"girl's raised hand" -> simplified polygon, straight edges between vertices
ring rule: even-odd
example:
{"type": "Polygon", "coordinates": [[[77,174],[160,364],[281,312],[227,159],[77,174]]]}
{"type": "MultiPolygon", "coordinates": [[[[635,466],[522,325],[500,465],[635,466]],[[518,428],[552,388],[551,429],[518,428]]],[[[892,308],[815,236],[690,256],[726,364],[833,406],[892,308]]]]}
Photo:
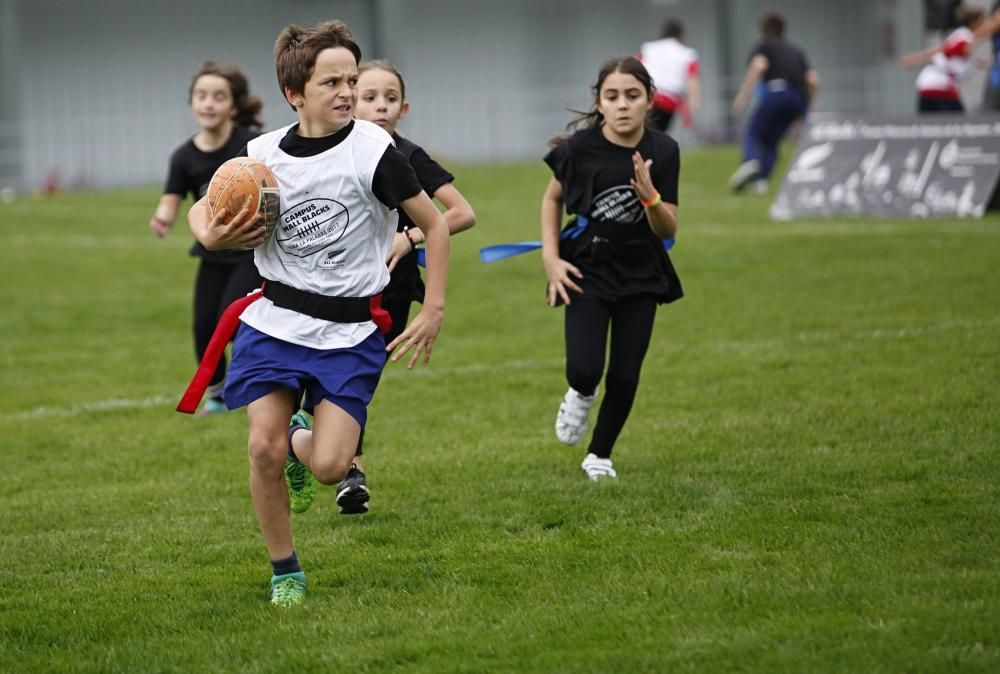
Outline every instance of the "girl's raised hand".
{"type": "Polygon", "coordinates": [[[637,151],[632,155],[632,160],[634,172],[634,178],[630,179],[631,185],[636,192],[638,198],[644,202],[650,202],[655,199],[657,191],[653,185],[649,169],[653,163],[651,159],[643,160],[639,152],[637,151]]]}

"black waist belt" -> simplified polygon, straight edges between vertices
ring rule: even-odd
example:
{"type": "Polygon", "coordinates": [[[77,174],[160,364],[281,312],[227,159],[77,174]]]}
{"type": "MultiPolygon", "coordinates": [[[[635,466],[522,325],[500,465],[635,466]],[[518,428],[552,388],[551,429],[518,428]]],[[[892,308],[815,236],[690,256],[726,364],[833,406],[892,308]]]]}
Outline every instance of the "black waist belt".
{"type": "Polygon", "coordinates": [[[316,318],[337,323],[360,323],[372,320],[371,305],[371,298],[367,297],[359,298],[331,297],[297,289],[274,280],[264,280],[263,296],[273,302],[276,306],[298,312],[316,318]]]}
{"type": "Polygon", "coordinates": [[[647,221],[644,217],[639,223],[620,223],[590,219],[587,224],[587,230],[593,234],[611,242],[623,242],[643,239],[651,236],[651,230],[647,221]]]}

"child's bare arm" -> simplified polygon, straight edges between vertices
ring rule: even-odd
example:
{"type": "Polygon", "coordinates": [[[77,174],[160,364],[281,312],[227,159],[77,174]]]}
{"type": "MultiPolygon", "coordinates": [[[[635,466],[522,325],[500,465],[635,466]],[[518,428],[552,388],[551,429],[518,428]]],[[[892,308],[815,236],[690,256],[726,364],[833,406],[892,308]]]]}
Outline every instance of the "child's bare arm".
{"type": "Polygon", "coordinates": [[[167,234],[175,221],[183,196],[178,194],[166,193],[161,196],[157,207],[149,223],[151,229],[156,236],[161,238],[167,234]]]}
{"type": "Polygon", "coordinates": [[[402,202],[400,206],[421,231],[425,238],[426,262],[426,289],[421,311],[409,324],[401,334],[385,348],[389,351],[401,347],[391,356],[394,363],[408,352],[413,351],[406,367],[411,368],[422,358],[425,365],[429,362],[433,346],[442,325],[448,270],[448,260],[450,246],[448,224],[424,191],[402,202]]]}
{"type": "Polygon", "coordinates": [[[543,244],[542,255],[543,264],[547,278],[547,301],[550,306],[555,306],[558,297],[566,304],[571,304],[570,290],[579,293],[584,292],[571,277],[582,278],[582,274],[578,268],[560,257],[559,244],[560,228],[563,206],[563,193],[561,184],[556,178],[551,178],[543,195],[541,207],[541,239],[543,244]]]}
{"type": "Polygon", "coordinates": [[[446,183],[435,191],[433,197],[442,203],[446,209],[443,214],[449,230],[450,234],[455,234],[473,227],[476,221],[476,216],[471,206],[458,189],[452,183],[446,183]]]}

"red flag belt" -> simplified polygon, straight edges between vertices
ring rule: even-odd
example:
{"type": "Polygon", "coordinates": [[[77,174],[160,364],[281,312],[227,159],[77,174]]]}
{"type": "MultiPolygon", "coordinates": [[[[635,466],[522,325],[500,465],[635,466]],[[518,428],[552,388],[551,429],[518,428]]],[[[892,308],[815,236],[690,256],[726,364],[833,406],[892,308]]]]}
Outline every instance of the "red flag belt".
{"type": "MultiPolygon", "coordinates": [[[[241,314],[249,305],[263,297],[263,287],[246,296],[231,303],[222,314],[196,371],[190,383],[176,408],[178,412],[191,414],[195,412],[216,370],[226,346],[232,338],[238,328],[241,314]]],[[[383,334],[387,334],[392,328],[392,321],[390,315],[381,305],[381,295],[370,297],[370,307],[371,319],[383,334]]]]}

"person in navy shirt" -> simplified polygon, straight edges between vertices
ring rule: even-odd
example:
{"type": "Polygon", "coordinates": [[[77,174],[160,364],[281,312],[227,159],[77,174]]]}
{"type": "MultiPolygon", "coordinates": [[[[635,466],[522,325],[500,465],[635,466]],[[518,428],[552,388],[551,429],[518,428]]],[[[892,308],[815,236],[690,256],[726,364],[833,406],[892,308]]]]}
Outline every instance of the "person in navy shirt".
{"type": "Polygon", "coordinates": [[[774,11],[765,11],[760,20],[761,40],[752,48],[745,77],[732,106],[733,114],[738,116],[742,114],[756,89],[760,100],[749,121],[744,135],[742,163],[728,181],[731,191],[739,192],[752,183],[759,194],[768,190],[768,180],[777,161],[779,143],[796,120],[803,118],[819,87],[819,76],[811,66],[803,50],[784,39],[786,23],[783,15],[774,11]]]}

